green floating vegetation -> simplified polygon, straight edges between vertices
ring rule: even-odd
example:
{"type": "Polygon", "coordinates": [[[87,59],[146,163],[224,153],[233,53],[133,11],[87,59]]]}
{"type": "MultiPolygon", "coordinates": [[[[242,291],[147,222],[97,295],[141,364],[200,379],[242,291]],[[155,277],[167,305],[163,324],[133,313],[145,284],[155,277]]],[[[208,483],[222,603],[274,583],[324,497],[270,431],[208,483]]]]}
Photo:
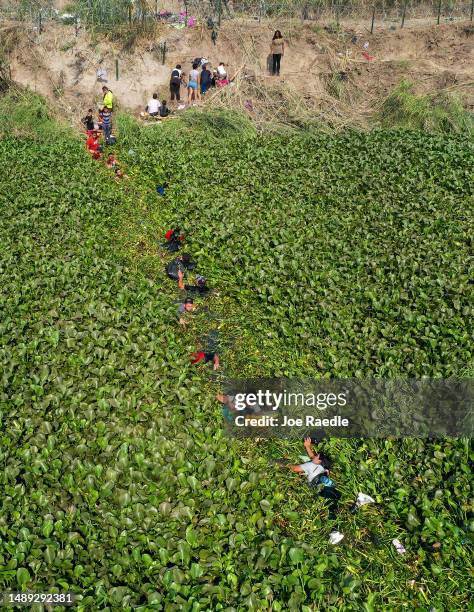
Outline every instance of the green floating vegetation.
{"type": "Polygon", "coordinates": [[[155,184],[169,183],[165,198],[150,206],[146,219],[159,232],[176,223],[188,233],[187,249],[199,254],[200,267],[219,290],[212,307],[221,315],[224,336],[238,330],[236,342],[225,358],[229,374],[281,376],[452,376],[473,363],[473,293],[471,287],[473,216],[473,145],[461,135],[429,134],[407,129],[377,130],[367,134],[349,130],[336,136],[312,132],[284,136],[238,132],[233,136],[216,138],[213,131],[191,130],[178,120],[168,125],[133,132],[133,141],[127,137],[120,152],[138,183],[152,193],[155,184]]]}
{"type": "Polygon", "coordinates": [[[323,501],[268,458],[286,456],[296,462],[302,445],[280,441],[241,443],[224,438],[208,370],[189,367],[188,356],[202,337],[199,317],[183,332],[176,324],[176,288],[164,275],[157,242],[172,223],[180,223],[187,234],[187,245],[215,290],[206,303],[220,324],[220,337],[229,339],[222,356],[226,374],[316,376],[375,375],[446,375],[469,368],[472,361],[472,293],[469,289],[472,181],[469,167],[473,148],[460,137],[431,136],[409,131],[382,131],[367,135],[268,137],[244,134],[222,137],[179,123],[144,129],[125,122],[118,155],[130,179],[118,184],[106,169],[89,158],[82,143],[43,117],[37,134],[0,139],[0,421],[1,443],[0,582],[2,590],[73,591],[79,595],[77,610],[191,611],[256,609],[274,611],[438,609],[469,609],[472,564],[472,450],[468,440],[327,440],[322,445],[334,458],[334,478],[343,495],[337,527],[346,537],[336,549],[327,543],[331,524],[323,501]],[[352,516],[347,510],[359,490],[371,495],[377,502],[352,516]],[[390,541],[399,537],[408,552],[399,557],[390,541]],[[155,186],[167,182],[165,197],[157,196],[155,186]]]}

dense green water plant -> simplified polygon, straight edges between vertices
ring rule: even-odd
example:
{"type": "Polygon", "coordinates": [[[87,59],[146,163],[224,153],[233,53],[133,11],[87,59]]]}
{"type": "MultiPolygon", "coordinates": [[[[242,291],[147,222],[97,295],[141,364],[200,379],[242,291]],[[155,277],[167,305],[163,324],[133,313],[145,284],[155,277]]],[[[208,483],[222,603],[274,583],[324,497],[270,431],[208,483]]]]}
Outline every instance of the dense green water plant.
{"type": "Polygon", "coordinates": [[[297,461],[300,444],[268,442],[238,443],[224,438],[209,371],[189,369],[188,356],[209,324],[198,316],[185,333],[176,326],[176,290],[164,277],[157,242],[170,223],[180,220],[189,235],[189,246],[216,289],[208,304],[220,319],[222,338],[231,338],[232,326],[240,335],[224,352],[225,373],[343,375],[348,371],[446,374],[465,367],[469,358],[470,306],[465,288],[470,193],[469,147],[456,141],[401,132],[285,140],[277,137],[214,138],[172,125],[149,132],[131,129],[119,154],[131,179],[119,185],[85,154],[82,143],[62,133],[53,140],[4,138],[0,142],[0,417],[1,445],[0,582],[3,589],[74,590],[81,598],[78,610],[287,610],[468,609],[472,568],[472,451],[468,441],[325,441],[324,446],[335,458],[334,474],[344,498],[338,524],[347,538],[336,550],[326,542],[330,526],[323,503],[287,474],[276,470],[269,458],[284,454],[297,461]],[[371,494],[378,503],[352,517],[346,509],[359,489],[371,494]],[[409,552],[400,558],[389,542],[399,536],[409,552]],[[166,179],[169,185],[164,199],[156,196],[155,183],[166,179]],[[391,319],[397,298],[408,311],[391,319]],[[424,353],[410,370],[418,346],[424,353]],[[346,341],[352,326],[359,341],[346,341]]]}

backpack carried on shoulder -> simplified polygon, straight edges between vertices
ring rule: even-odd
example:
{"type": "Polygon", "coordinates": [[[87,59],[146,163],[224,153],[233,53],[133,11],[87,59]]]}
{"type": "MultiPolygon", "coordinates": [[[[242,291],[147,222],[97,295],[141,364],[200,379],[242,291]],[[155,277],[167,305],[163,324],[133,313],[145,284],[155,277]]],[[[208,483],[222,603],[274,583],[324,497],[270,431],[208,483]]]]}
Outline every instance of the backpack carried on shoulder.
{"type": "Polygon", "coordinates": [[[167,276],[173,280],[179,281],[178,272],[183,272],[186,270],[193,270],[197,264],[191,261],[185,263],[178,258],[176,258],[170,262],[166,265],[165,270],[167,276]]]}
{"type": "Polygon", "coordinates": [[[171,74],[170,84],[176,85],[180,85],[181,83],[181,77],[180,73],[178,69],[174,69],[171,74]]]}
{"type": "Polygon", "coordinates": [[[178,281],[179,277],[178,276],[178,272],[184,272],[184,267],[181,261],[176,259],[166,264],[165,271],[168,277],[173,280],[178,281]]]}

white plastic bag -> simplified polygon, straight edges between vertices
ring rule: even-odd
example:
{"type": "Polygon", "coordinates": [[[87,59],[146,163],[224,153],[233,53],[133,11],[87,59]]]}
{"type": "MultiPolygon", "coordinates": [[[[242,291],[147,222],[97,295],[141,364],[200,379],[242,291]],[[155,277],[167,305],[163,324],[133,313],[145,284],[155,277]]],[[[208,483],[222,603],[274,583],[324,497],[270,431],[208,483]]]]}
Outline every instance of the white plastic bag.
{"type": "Polygon", "coordinates": [[[402,555],[406,553],[406,549],[404,548],[402,544],[398,539],[391,540],[393,545],[396,549],[398,554],[402,555]]]}
{"type": "Polygon", "coordinates": [[[335,545],[342,541],[343,538],[344,540],[344,535],[337,531],[335,531],[330,533],[329,538],[329,543],[333,545],[335,545]]]}
{"type": "Polygon", "coordinates": [[[357,508],[359,508],[364,505],[371,503],[375,503],[375,500],[371,497],[370,496],[363,493],[359,492],[357,497],[356,504],[357,508]]]}

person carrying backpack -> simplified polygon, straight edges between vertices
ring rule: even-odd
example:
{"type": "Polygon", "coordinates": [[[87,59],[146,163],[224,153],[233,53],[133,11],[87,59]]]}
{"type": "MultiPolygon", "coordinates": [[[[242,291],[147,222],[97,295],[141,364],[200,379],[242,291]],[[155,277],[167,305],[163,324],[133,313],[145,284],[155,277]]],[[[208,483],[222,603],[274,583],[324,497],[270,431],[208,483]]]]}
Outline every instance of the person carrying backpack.
{"type": "Polygon", "coordinates": [[[180,272],[184,275],[185,270],[193,270],[195,267],[195,263],[191,260],[191,256],[187,253],[183,253],[182,255],[176,258],[167,264],[165,268],[166,274],[173,280],[178,281],[180,272]]]}
{"type": "Polygon", "coordinates": [[[201,94],[205,94],[211,86],[212,79],[212,75],[209,69],[207,67],[207,63],[202,66],[200,82],[201,84],[201,94]]]}
{"type": "Polygon", "coordinates": [[[184,239],[184,235],[180,233],[182,232],[178,226],[177,228],[168,230],[165,235],[166,242],[164,246],[168,251],[173,252],[178,251],[184,239]]]}
{"type": "Polygon", "coordinates": [[[210,292],[210,288],[206,285],[206,280],[203,276],[199,275],[196,276],[196,284],[194,285],[184,284],[184,272],[178,270],[178,285],[179,289],[187,291],[189,293],[197,293],[200,295],[204,295],[210,292]]]}
{"type": "Polygon", "coordinates": [[[170,96],[171,102],[175,100],[180,101],[180,89],[183,79],[181,65],[178,63],[171,73],[170,82],[170,96]]]}

